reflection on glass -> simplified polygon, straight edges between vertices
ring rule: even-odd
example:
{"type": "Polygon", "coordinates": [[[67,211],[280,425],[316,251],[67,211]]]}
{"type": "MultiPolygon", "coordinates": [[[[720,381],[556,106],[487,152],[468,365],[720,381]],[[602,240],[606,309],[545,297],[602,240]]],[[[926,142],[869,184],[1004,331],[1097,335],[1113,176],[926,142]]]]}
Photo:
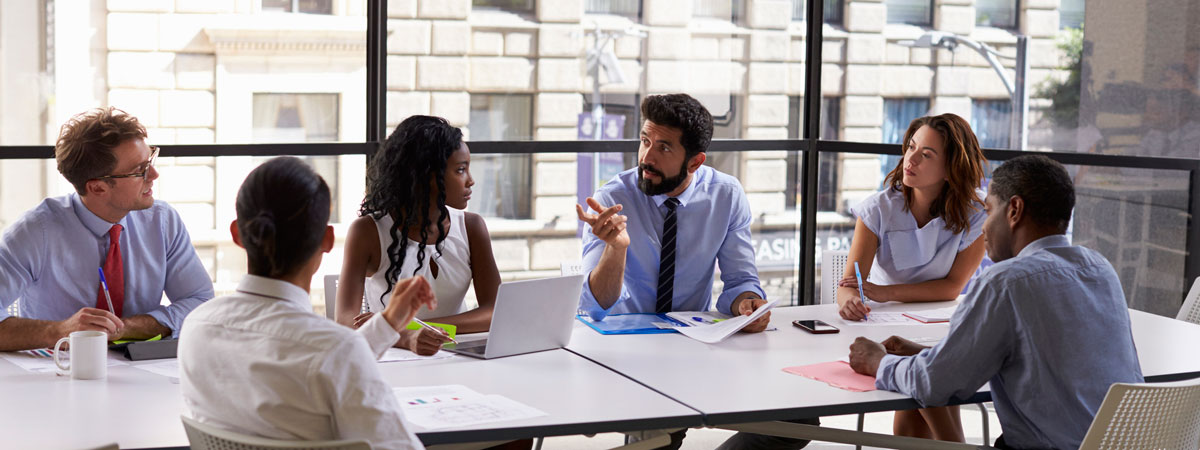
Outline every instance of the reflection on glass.
{"type": "Polygon", "coordinates": [[[534,0],[472,0],[473,7],[491,8],[516,12],[527,12],[533,10],[534,0]]]}
{"type": "Polygon", "coordinates": [[[1011,122],[1012,104],[1007,98],[1002,100],[974,100],[972,104],[971,128],[975,133],[982,148],[993,149],[999,149],[1010,148],[1011,122]]]}
{"type": "MultiPolygon", "coordinates": [[[[532,158],[528,155],[472,155],[471,171],[476,184],[473,189],[473,200],[469,205],[469,210],[485,216],[512,219],[531,219],[531,174],[532,158]]],[[[471,140],[489,141],[519,140],[532,134],[532,97],[527,95],[472,95],[471,102],[469,133],[471,140]]]]}
{"type": "Polygon", "coordinates": [[[611,14],[627,16],[637,18],[640,13],[640,6],[641,0],[586,0],[585,8],[585,12],[590,13],[611,14]]]}
{"type": "MultiPolygon", "coordinates": [[[[833,24],[842,24],[842,16],[843,0],[823,0],[823,7],[824,23],[833,24]]],[[[804,21],[806,13],[806,0],[792,0],[792,21],[804,21]]]]}
{"type": "Polygon", "coordinates": [[[304,13],[310,14],[332,14],[333,6],[333,0],[262,0],[262,12],[269,12],[304,13]]]}
{"type": "MultiPolygon", "coordinates": [[[[1183,270],[1187,253],[1188,207],[1190,199],[1187,171],[1106,168],[1069,166],[1067,171],[1075,178],[1076,204],[1068,234],[1074,244],[1086,246],[1103,254],[1119,274],[1128,304],[1132,308],[1172,317],[1177,313],[1186,288],[1183,270]]],[[[822,251],[846,251],[852,241],[855,218],[846,212],[821,209],[818,213],[816,252],[819,263],[822,251]]],[[[837,189],[842,197],[860,197],[875,192],[874,188],[844,184],[837,189]]],[[[821,293],[822,271],[817,267],[815,292],[821,293]]],[[[992,264],[986,257],[974,277],[992,264]]],[[[823,154],[822,159],[834,160],[837,155],[823,154]]],[[[819,190],[827,189],[828,184],[819,182],[819,190]]],[[[992,168],[1000,165],[1000,161],[989,161],[992,168]]],[[[827,302],[819,297],[817,302],[827,302]]],[[[829,176],[823,171],[820,176],[829,176]]]]}

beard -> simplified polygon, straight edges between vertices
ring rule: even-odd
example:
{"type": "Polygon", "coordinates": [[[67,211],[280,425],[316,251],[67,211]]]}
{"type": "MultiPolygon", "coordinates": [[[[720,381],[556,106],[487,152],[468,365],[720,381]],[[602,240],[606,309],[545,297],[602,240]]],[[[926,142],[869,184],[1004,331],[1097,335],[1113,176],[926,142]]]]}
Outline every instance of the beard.
{"type": "Polygon", "coordinates": [[[687,160],[685,159],[677,175],[672,177],[667,177],[660,171],[644,164],[639,164],[638,177],[638,188],[648,196],[652,196],[669,193],[679,187],[686,179],[689,174],[687,170],[687,160]],[[659,183],[655,184],[644,178],[643,173],[647,171],[658,176],[661,180],[659,183]]]}

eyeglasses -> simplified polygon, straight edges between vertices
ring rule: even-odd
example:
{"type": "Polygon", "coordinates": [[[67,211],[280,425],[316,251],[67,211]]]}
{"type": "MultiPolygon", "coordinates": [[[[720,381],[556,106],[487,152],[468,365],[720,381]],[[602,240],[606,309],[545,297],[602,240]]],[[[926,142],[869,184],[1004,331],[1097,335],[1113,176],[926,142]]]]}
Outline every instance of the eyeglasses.
{"type": "Polygon", "coordinates": [[[149,160],[139,166],[138,172],[120,175],[108,175],[95,178],[99,180],[108,179],[133,178],[140,178],[145,179],[151,167],[153,167],[155,160],[159,153],[159,147],[155,146],[150,146],[151,154],[149,160]]]}

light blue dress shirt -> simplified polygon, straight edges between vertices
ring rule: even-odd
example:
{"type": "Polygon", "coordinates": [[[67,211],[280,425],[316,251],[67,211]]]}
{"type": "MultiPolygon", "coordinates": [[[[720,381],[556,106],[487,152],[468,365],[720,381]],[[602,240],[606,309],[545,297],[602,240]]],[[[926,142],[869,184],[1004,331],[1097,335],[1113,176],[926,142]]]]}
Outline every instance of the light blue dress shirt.
{"type": "MultiPolygon", "coordinates": [[[[724,288],[717,302],[717,310],[728,314],[734,298],[747,290],[765,296],[758,279],[754,250],[750,242],[752,217],[747,199],[738,180],[706,166],[702,166],[693,174],[691,184],[677,198],[681,204],[676,208],[677,228],[677,249],[672,308],[677,311],[704,311],[710,309],[715,269],[719,263],[724,288]]],[[[662,230],[667,208],[663,205],[668,195],[646,196],[637,186],[637,168],[620,173],[597,191],[593,197],[603,206],[624,205],[620,214],[627,217],[627,232],[630,238],[621,293],[617,301],[607,311],[601,308],[592,294],[589,282],[585,280],[579,306],[596,320],[611,314],[655,312],[656,304],[662,230]]],[[[606,244],[586,229],[583,238],[583,262],[585,273],[590,273],[598,264],[606,244]]]]}
{"type": "MultiPolygon", "coordinates": [[[[870,196],[851,208],[852,214],[863,221],[864,225],[879,238],[879,246],[867,280],[880,285],[909,284],[946,278],[958,254],[976,241],[982,235],[982,224],[986,216],[982,204],[976,205],[978,209],[969,215],[969,228],[961,233],[956,233],[946,228],[946,224],[942,217],[935,218],[922,227],[918,227],[914,216],[906,209],[902,191],[886,188],[870,196]]],[[[979,198],[984,198],[985,194],[978,190],[979,198]]]]}
{"type": "MultiPolygon", "coordinates": [[[[109,245],[108,231],[114,225],[95,215],[84,206],[76,193],[65,196],[45,199],[35,208],[27,212],[5,230],[0,240],[0,321],[8,319],[7,307],[20,298],[20,317],[56,321],[65,320],[84,307],[95,307],[100,286],[98,269],[104,261],[109,245]]],[[[193,247],[188,233],[178,213],[163,201],[155,201],[153,206],[145,210],[131,211],[119,223],[124,228],[119,237],[125,286],[123,313],[125,317],[148,314],[176,334],[188,313],[198,305],[214,296],[213,286],[193,247]],[[161,305],[164,292],[170,300],[170,306],[161,305]]]]}
{"type": "Polygon", "coordinates": [[[950,333],[937,345],[908,358],[888,354],[880,361],[875,387],[910,395],[923,406],[939,406],[967,399],[988,381],[1007,445],[1017,448],[1078,448],[1111,384],[1144,381],[1132,336],[1129,314],[1119,279],[1109,262],[1097,252],[1070,244],[1064,235],[1051,235],[1028,244],[1017,256],[991,266],[973,285],[951,319],[950,333]]]}

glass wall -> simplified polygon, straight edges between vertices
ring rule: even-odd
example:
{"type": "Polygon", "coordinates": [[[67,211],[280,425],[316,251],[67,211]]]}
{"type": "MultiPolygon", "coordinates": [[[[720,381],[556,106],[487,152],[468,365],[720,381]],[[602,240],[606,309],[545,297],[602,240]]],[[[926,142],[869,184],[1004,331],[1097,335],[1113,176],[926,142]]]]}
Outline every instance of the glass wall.
{"type": "MultiPolygon", "coordinates": [[[[640,100],[651,94],[686,92],[700,99],[714,114],[716,139],[773,140],[798,139],[806,84],[804,1],[794,0],[583,0],[559,2],[472,0],[387,1],[385,57],[385,132],[413,113],[439,115],[463,129],[472,145],[477,186],[471,209],[487,217],[489,228],[504,237],[517,261],[501,267],[510,279],[549,273],[530,262],[534,252],[558,246],[541,240],[574,236],[573,205],[616,173],[634,165],[640,100]],[[623,139],[613,153],[577,154],[561,141],[623,139]],[[534,153],[496,154],[490,141],[532,141],[534,153]]],[[[1120,2],[979,0],[958,2],[923,0],[822,0],[821,140],[895,145],[912,117],[950,112],[967,118],[985,147],[1135,156],[1200,157],[1200,7],[1187,0],[1139,0],[1120,2]],[[1027,37],[1028,70],[1017,71],[1018,37],[1027,37]],[[1013,85],[1022,75],[1029,85],[1023,97],[1013,85]],[[991,60],[972,49],[995,51],[991,60]]],[[[68,8],[60,1],[0,2],[0,104],[9,114],[0,115],[0,146],[50,145],[69,116],[95,106],[116,105],[138,116],[148,126],[151,144],[253,145],[292,142],[365,142],[367,125],[366,0],[217,0],[206,2],[133,2],[94,0],[68,8]]],[[[229,219],[219,197],[261,158],[223,157],[164,159],[163,198],[185,213],[193,234],[220,238],[229,219]],[[170,179],[183,179],[196,189],[169,188],[170,179]]],[[[713,152],[708,163],[745,181],[752,208],[768,224],[794,230],[799,224],[801,158],[796,151],[754,151],[748,143],[742,152],[713,152]]],[[[879,189],[883,176],[899,162],[880,151],[821,155],[817,201],[820,248],[848,241],[845,208],[879,189]]],[[[0,224],[10,223],[43,198],[72,191],[48,160],[0,160],[0,224]]],[[[308,159],[334,188],[338,227],[354,219],[363,193],[364,156],[344,155],[308,159]]],[[[1166,176],[1083,170],[1094,184],[1135,191],[1176,191],[1166,176]]],[[[215,249],[214,274],[241,268],[215,249]]],[[[1079,210],[1079,221],[1104,219],[1094,208],[1079,210]]],[[[1151,211],[1172,208],[1150,195],[1151,211]]]]}

